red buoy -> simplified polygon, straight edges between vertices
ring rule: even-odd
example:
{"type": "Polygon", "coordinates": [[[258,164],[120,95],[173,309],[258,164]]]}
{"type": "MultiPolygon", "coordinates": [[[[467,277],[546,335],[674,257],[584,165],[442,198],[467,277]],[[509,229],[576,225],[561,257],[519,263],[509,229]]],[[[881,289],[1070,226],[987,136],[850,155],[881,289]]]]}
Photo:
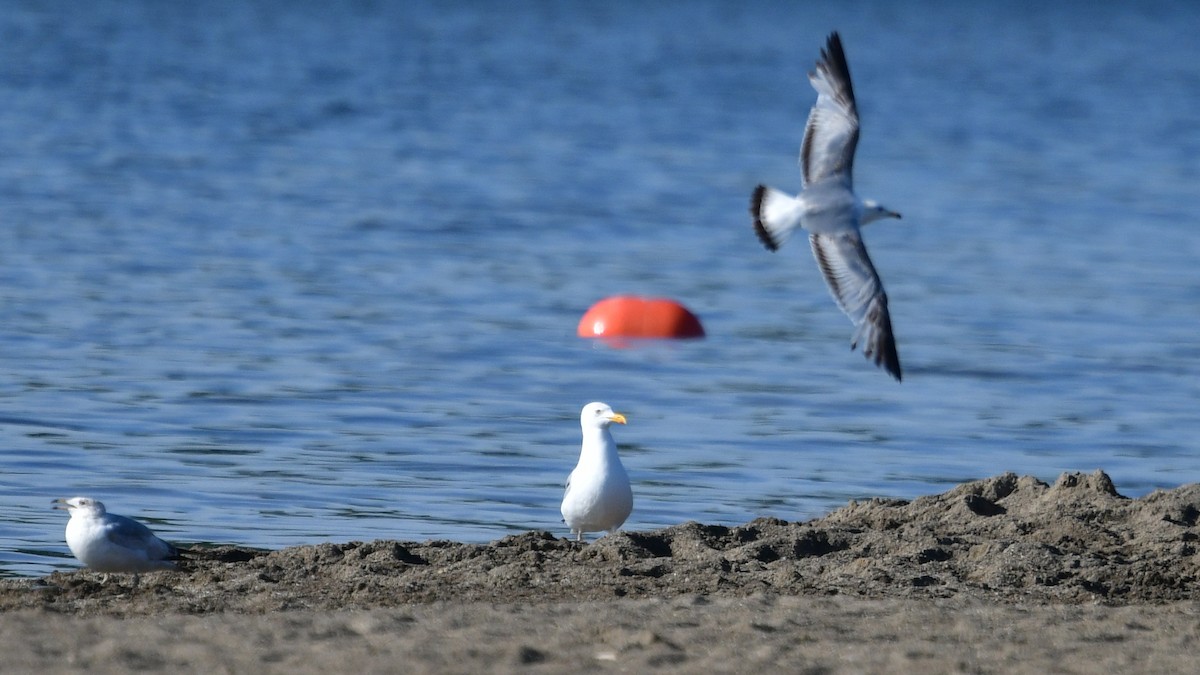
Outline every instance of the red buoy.
{"type": "Polygon", "coordinates": [[[698,318],[681,304],[673,300],[662,298],[648,298],[636,296],[613,296],[597,302],[582,317],[577,330],[579,336],[591,338],[691,338],[704,337],[705,333],[698,318]]]}

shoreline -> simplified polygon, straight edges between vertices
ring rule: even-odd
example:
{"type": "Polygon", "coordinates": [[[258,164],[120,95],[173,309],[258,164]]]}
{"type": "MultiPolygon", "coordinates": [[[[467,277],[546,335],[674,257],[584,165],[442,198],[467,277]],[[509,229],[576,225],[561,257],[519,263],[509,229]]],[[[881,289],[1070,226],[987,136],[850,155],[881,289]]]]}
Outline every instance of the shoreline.
{"type": "Polygon", "coordinates": [[[37,670],[151,667],[205,670],[386,670],[386,660],[403,656],[413,672],[471,671],[479,669],[565,671],[609,666],[635,670],[688,671],[805,664],[817,669],[849,672],[906,670],[1016,672],[1052,669],[1068,672],[1186,668],[1200,633],[1200,485],[1192,484],[1130,500],[1119,494],[1106,474],[1065,473],[1052,485],[1010,473],[957,486],[948,492],[909,501],[877,499],[854,502],[819,519],[793,523],[764,517],[736,527],[688,523],[648,532],[624,531],[584,544],[533,531],[484,543],[374,541],[261,550],[237,546],[193,548],[179,571],[142,574],[135,588],[132,576],[58,571],[41,579],[0,580],[0,643],[15,665],[37,670]]]}

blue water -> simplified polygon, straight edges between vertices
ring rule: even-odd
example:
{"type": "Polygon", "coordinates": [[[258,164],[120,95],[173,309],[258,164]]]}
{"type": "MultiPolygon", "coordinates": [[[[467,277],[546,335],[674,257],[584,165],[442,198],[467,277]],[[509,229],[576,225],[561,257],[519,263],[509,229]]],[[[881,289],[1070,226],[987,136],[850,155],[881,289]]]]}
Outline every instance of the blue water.
{"type": "Polygon", "coordinates": [[[1200,479],[1200,225],[1195,214],[1200,190],[1200,6],[1190,3],[640,3],[29,3],[6,3],[0,15],[0,530],[0,575],[35,575],[76,566],[63,543],[64,513],[49,509],[52,498],[87,494],[181,542],[227,542],[266,547],[378,538],[486,541],[530,528],[566,533],[557,515],[562,483],[577,458],[579,408],[602,399],[630,418],[616,433],[637,497],[628,529],[649,529],[690,520],[734,525],[762,515],[804,520],[866,496],[912,497],[1008,470],[1052,480],[1061,471],[1105,468],[1128,496],[1200,479]],[[906,379],[899,385],[848,348],[851,326],[833,304],[801,239],[774,255],[762,249],[748,226],[747,196],[759,181],[794,190],[800,133],[814,95],[804,79],[830,29],[842,31],[864,122],[855,186],[905,215],[866,230],[867,244],[888,290],[906,379]],[[628,292],[677,298],[702,317],[708,339],[617,350],[576,338],[575,323],[595,300],[628,292]]]}

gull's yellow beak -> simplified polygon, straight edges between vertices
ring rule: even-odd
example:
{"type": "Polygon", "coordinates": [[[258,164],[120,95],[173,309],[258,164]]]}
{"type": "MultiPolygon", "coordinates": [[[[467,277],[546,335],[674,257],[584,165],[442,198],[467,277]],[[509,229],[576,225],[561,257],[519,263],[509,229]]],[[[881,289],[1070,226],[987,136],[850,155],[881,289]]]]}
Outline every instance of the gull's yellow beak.
{"type": "Polygon", "coordinates": [[[623,424],[627,424],[626,417],[622,414],[618,413],[614,413],[614,415],[609,419],[613,422],[623,424]]]}

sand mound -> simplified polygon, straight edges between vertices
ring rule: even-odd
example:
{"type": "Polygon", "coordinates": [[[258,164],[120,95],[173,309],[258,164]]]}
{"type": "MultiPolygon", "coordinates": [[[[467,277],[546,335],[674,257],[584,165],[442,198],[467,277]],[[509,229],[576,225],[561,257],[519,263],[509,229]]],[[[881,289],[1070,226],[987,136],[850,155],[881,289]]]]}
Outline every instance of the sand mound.
{"type": "Polygon", "coordinates": [[[867,598],[947,598],[959,596],[1016,602],[1101,602],[1120,604],[1196,599],[1200,560],[1195,554],[1200,516],[1200,485],[1190,485],[1132,500],[1119,495],[1107,475],[1064,474],[1053,486],[1011,473],[961,485],[943,494],[906,501],[878,499],[852,503],[820,519],[797,524],[764,517],[736,528],[688,523],[652,532],[622,532],[585,545],[543,532],[529,532],[481,545],[444,541],[323,544],[270,551],[233,546],[194,549],[180,571],[143,575],[136,589],[131,578],[118,575],[102,584],[103,576],[85,571],[0,583],[0,610],[35,608],[85,615],[207,614],[217,612],[263,613],[284,610],[368,609],[437,602],[541,603],[696,595],[742,597],[763,593],[784,596],[846,595],[867,598]]]}

